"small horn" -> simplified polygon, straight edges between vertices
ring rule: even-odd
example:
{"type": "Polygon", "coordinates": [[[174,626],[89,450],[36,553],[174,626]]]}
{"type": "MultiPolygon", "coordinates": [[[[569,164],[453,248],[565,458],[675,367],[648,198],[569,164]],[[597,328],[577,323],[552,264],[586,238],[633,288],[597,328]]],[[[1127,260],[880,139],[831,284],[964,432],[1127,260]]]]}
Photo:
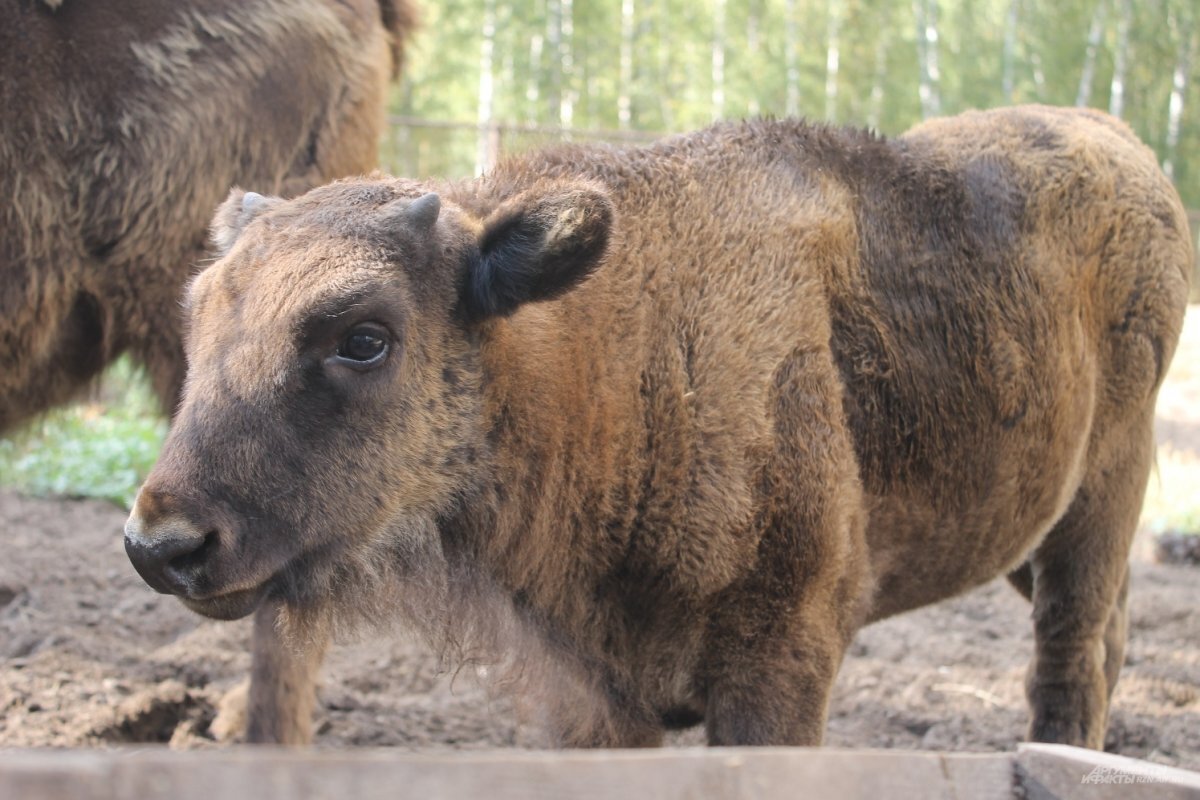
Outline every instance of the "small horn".
{"type": "Polygon", "coordinates": [[[435,193],[430,192],[409,203],[402,213],[402,217],[411,225],[419,230],[425,230],[433,227],[437,220],[440,212],[441,202],[439,196],[435,193]]]}
{"type": "Polygon", "coordinates": [[[267,200],[263,195],[253,192],[246,192],[242,199],[242,208],[243,212],[254,214],[260,211],[267,204],[267,200]]]}
{"type": "Polygon", "coordinates": [[[229,252],[235,242],[245,228],[259,215],[279,202],[279,198],[270,198],[254,192],[243,192],[235,187],[230,192],[226,199],[218,208],[210,229],[210,235],[219,255],[223,255],[229,252]]]}

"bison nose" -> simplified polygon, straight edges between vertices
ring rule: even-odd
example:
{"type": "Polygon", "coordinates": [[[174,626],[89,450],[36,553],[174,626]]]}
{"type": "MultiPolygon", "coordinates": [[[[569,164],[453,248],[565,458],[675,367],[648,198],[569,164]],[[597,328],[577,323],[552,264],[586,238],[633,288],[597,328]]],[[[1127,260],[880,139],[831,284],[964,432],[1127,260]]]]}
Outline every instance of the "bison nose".
{"type": "Polygon", "coordinates": [[[127,555],[138,573],[149,586],[161,593],[188,595],[195,593],[204,573],[207,559],[217,545],[218,534],[215,530],[198,524],[178,513],[148,517],[139,511],[142,504],[140,496],[125,527],[124,543],[127,555]]]}

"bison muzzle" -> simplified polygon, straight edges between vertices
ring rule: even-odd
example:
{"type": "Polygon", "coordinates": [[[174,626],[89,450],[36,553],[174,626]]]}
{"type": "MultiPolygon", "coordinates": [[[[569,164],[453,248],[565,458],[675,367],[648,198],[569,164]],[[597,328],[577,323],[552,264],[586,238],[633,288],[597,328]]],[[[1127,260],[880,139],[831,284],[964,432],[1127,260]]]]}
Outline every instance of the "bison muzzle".
{"type": "Polygon", "coordinates": [[[502,648],[556,745],[655,745],[667,726],[704,720],[710,744],[818,744],[833,680],[852,635],[865,623],[949,597],[1003,574],[1032,601],[1037,648],[1027,683],[1033,739],[1100,747],[1125,644],[1128,555],[1152,458],[1154,401],[1182,325],[1192,253],[1184,212],[1150,152],[1119,122],[1096,112],[1025,107],[931,121],[894,140],[793,121],[725,124],[642,148],[566,147],[514,159],[477,181],[431,184],[379,177],[338,182],[291,201],[233,193],[213,224],[223,254],[187,292],[189,372],[176,422],[130,518],[126,546],[145,580],[211,617],[241,617],[267,597],[283,606],[285,630],[315,640],[354,615],[405,617],[441,644],[502,648]]]}

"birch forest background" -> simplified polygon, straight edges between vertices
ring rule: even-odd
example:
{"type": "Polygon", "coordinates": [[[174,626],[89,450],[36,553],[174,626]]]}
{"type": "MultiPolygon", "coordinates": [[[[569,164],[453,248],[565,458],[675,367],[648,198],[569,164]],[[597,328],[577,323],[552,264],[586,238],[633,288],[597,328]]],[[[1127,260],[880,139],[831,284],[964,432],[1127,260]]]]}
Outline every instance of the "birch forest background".
{"type": "Polygon", "coordinates": [[[1191,208],[1200,207],[1200,89],[1192,73],[1200,62],[1200,0],[755,0],[424,0],[422,24],[406,76],[392,103],[397,118],[386,160],[393,171],[414,176],[462,176],[485,168],[498,154],[558,138],[637,139],[699,127],[715,119],[792,115],[874,128],[895,135],[925,117],[1015,103],[1086,104],[1124,117],[1157,153],[1191,208]]]}

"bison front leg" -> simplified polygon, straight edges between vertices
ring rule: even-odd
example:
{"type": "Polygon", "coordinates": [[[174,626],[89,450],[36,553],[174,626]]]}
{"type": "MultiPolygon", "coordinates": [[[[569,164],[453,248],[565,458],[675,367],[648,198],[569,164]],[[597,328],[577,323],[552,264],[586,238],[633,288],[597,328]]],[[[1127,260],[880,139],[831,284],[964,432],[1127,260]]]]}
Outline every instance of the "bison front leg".
{"type": "Polygon", "coordinates": [[[255,613],[252,646],[252,667],[247,708],[246,741],[253,743],[300,745],[309,744],[312,739],[312,719],[315,707],[317,676],[328,644],[327,640],[307,641],[299,645],[285,639],[277,625],[280,608],[278,602],[268,601],[255,613]]]}
{"type": "Polygon", "coordinates": [[[1103,748],[1110,699],[1124,659],[1127,624],[1128,555],[1142,504],[1153,446],[1152,433],[1147,419],[1133,427],[1124,447],[1116,448],[1104,459],[1092,464],[1069,509],[1031,558],[1036,652],[1027,677],[1026,688],[1032,713],[1030,740],[1103,748]]]}
{"type": "Polygon", "coordinates": [[[819,745],[824,732],[829,695],[847,645],[864,618],[870,593],[863,498],[856,459],[842,413],[840,384],[826,352],[797,354],[775,375],[775,435],[773,451],[758,475],[759,509],[753,532],[758,538],[757,562],[747,577],[718,596],[710,622],[703,682],[707,696],[706,725],[710,745],[819,745]]]}
{"type": "Polygon", "coordinates": [[[802,614],[793,619],[794,631],[775,633],[767,626],[757,631],[725,636],[720,655],[710,667],[711,674],[707,683],[706,733],[709,744],[715,746],[791,745],[796,746],[818,746],[821,742],[826,723],[829,696],[847,641],[829,621],[812,614],[802,614]]]}

